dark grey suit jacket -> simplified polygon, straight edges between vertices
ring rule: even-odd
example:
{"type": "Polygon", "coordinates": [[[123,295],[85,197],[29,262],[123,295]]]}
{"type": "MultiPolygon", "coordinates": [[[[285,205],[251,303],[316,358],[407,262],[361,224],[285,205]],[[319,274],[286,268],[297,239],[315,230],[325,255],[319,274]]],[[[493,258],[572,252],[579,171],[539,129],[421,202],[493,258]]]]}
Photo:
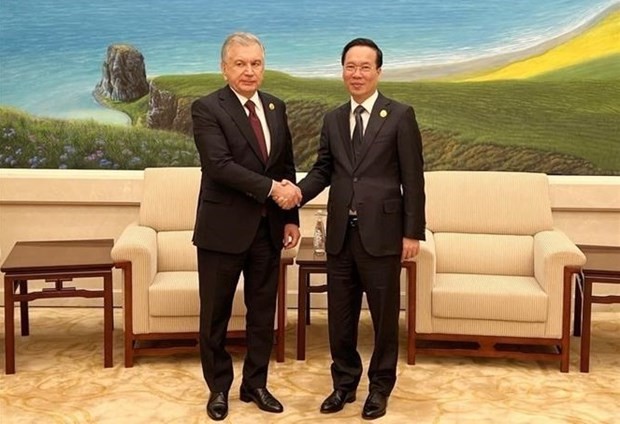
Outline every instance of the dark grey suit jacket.
{"type": "Polygon", "coordinates": [[[317,195],[326,187],[330,186],[328,206],[326,251],[331,254],[338,254],[343,247],[351,202],[354,197],[362,242],[367,252],[374,256],[399,255],[402,250],[402,238],[406,237],[421,240],[425,240],[425,201],[422,146],[421,137],[412,107],[387,98],[379,93],[369,119],[363,142],[357,161],[355,161],[351,143],[349,118],[350,101],[325,115],[323,124],[317,160],[308,174],[299,184],[305,203],[317,195]]]}
{"type": "Polygon", "coordinates": [[[296,182],[291,137],[288,125],[285,104],[279,99],[266,93],[259,92],[271,136],[271,146],[268,162],[264,163],[254,134],[243,106],[231,88],[227,86],[193,102],[192,109],[194,138],[201,160],[202,176],[193,241],[197,247],[228,253],[240,253],[248,249],[256,234],[262,215],[266,210],[269,223],[272,242],[278,250],[282,248],[284,225],[288,223],[299,224],[298,210],[284,211],[268,196],[273,179],[278,181],[285,179],[296,182]]]}

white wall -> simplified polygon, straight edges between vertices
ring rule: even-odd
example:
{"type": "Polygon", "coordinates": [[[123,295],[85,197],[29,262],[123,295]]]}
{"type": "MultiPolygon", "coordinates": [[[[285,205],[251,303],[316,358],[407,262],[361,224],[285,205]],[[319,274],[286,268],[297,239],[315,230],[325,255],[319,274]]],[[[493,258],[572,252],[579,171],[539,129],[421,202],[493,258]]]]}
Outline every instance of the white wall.
{"type": "MultiPolygon", "coordinates": [[[[56,170],[20,170],[0,169],[0,250],[2,257],[6,256],[16,241],[66,239],[105,238],[117,238],[125,227],[137,218],[142,189],[142,171],[56,170]]],[[[561,229],[577,244],[587,244],[620,246],[620,177],[562,176],[550,176],[551,196],[555,225],[561,229]]],[[[325,192],[301,210],[301,230],[303,236],[312,236],[315,210],[325,207],[327,196],[325,192]]],[[[100,299],[73,299],[38,300],[34,305],[97,305],[102,303],[100,299]]],[[[289,297],[288,306],[297,305],[297,270],[294,266],[289,268],[287,276],[289,297]]],[[[120,305],[122,280],[120,271],[114,271],[115,305],[120,305]]],[[[100,281],[80,280],[80,286],[100,287],[100,281]]],[[[324,295],[320,294],[311,302],[313,306],[324,307],[324,295]]],[[[614,286],[603,289],[615,293],[620,292],[620,287],[614,286]]],[[[598,307],[620,308],[616,305],[594,305],[598,307]]]]}

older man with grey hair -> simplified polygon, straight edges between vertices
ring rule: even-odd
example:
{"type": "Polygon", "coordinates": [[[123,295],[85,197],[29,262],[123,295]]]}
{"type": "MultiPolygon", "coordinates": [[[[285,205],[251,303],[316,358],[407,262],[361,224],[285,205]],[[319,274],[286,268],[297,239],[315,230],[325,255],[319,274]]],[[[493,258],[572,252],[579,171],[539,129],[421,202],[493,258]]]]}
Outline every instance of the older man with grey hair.
{"type": "Polygon", "coordinates": [[[273,344],[275,315],[280,254],[282,248],[293,248],[299,240],[299,217],[296,209],[285,211],[273,200],[291,199],[299,204],[299,192],[295,185],[295,167],[285,105],[280,99],[259,90],[265,69],[264,48],[257,36],[246,33],[235,33],[228,37],[222,47],[221,71],[228,85],[192,103],[192,111],[194,138],[201,161],[202,177],[193,240],[197,248],[200,303],[200,347],[203,372],[210,394],[206,409],[211,420],[222,420],[228,415],[228,394],[233,381],[232,357],[225,349],[225,340],[235,292],[241,273],[244,278],[244,299],[247,310],[246,319],[247,353],[244,362],[239,398],[245,402],[254,402],[262,410],[274,413],[283,412],[283,406],[266,388],[269,359],[273,344]]]}

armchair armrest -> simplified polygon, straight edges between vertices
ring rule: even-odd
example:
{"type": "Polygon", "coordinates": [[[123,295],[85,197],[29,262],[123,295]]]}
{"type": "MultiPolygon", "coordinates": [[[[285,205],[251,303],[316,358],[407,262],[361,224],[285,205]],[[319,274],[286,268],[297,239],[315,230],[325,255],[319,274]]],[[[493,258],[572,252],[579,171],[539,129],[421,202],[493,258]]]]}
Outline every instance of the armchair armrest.
{"type": "Polygon", "coordinates": [[[420,241],[420,251],[414,259],[417,264],[416,293],[416,332],[423,333],[432,333],[432,322],[431,318],[432,314],[431,303],[431,299],[432,289],[435,283],[436,267],[436,257],[434,237],[433,233],[427,229],[426,232],[426,241],[420,241]]]}
{"type": "Polygon", "coordinates": [[[281,252],[281,258],[284,259],[294,259],[297,255],[299,247],[299,242],[298,245],[293,248],[289,249],[282,249],[281,252]]]}
{"type": "Polygon", "coordinates": [[[294,248],[288,249],[282,249],[281,253],[279,269],[278,294],[277,302],[276,323],[276,346],[277,344],[276,355],[277,362],[284,362],[285,356],[285,332],[287,324],[287,309],[286,305],[287,291],[287,276],[288,266],[293,264],[298,251],[298,245],[294,248]]]}
{"type": "Polygon", "coordinates": [[[557,289],[561,290],[562,286],[564,267],[569,266],[579,267],[585,264],[586,260],[585,256],[567,236],[562,232],[558,230],[551,230],[537,233],[534,237],[534,276],[545,291],[550,295],[553,290],[557,289]]]}
{"type": "Polygon", "coordinates": [[[136,268],[139,263],[145,268],[142,270],[146,272],[145,276],[147,280],[152,280],[157,270],[157,249],[156,234],[155,230],[149,227],[134,225],[129,225],[123,232],[115,243],[112,249],[111,254],[112,259],[116,262],[132,262],[134,275],[139,272],[136,268]]]}
{"type": "MultiPolygon", "coordinates": [[[[281,299],[278,308],[282,307],[284,311],[286,311],[287,305],[287,301],[286,297],[287,291],[287,280],[288,266],[294,264],[294,260],[298,253],[299,243],[296,247],[289,249],[282,249],[281,251],[280,268],[279,272],[280,272],[279,278],[283,286],[281,299]]],[[[285,318],[286,321],[286,314],[284,314],[285,318]]]]}
{"type": "MultiPolygon", "coordinates": [[[[561,317],[566,317],[570,312],[570,293],[565,293],[564,270],[566,266],[580,266],[586,263],[586,257],[565,234],[558,230],[538,232],[534,237],[534,276],[549,298],[545,332],[547,337],[562,337],[564,332],[563,328],[569,324],[563,323],[561,317]]],[[[566,289],[570,291],[570,285],[566,289]]]]}
{"type": "Polygon", "coordinates": [[[115,263],[130,262],[132,268],[131,305],[124,305],[133,311],[133,332],[137,334],[148,332],[148,313],[141,313],[141,311],[148,311],[148,289],[152,282],[157,271],[157,238],[155,230],[149,227],[134,225],[130,225],[122,233],[112,248],[111,257],[115,263]]]}

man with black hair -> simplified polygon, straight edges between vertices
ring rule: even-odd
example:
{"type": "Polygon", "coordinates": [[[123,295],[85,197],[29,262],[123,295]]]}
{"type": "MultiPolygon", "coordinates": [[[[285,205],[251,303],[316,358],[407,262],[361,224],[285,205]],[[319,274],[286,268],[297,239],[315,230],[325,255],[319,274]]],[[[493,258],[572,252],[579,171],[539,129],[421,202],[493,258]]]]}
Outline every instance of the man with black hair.
{"type": "Polygon", "coordinates": [[[320,406],[321,413],[335,413],[354,400],[362,372],[362,362],[357,349],[357,332],[363,292],[366,296],[375,334],[374,350],[368,370],[369,394],[363,407],[362,419],[374,419],[385,415],[389,396],[395,386],[398,351],[398,325],[400,305],[400,262],[414,257],[419,252],[419,241],[425,239],[425,202],[422,147],[421,136],[412,107],[385,97],[377,90],[382,64],[382,52],[371,39],[357,38],[348,43],[342,51],[342,78],[351,98],[345,104],[325,114],[316,163],[299,185],[304,203],[318,195],[325,187],[330,186],[329,194],[326,242],[328,285],[328,315],[333,391],[320,406]]]}

